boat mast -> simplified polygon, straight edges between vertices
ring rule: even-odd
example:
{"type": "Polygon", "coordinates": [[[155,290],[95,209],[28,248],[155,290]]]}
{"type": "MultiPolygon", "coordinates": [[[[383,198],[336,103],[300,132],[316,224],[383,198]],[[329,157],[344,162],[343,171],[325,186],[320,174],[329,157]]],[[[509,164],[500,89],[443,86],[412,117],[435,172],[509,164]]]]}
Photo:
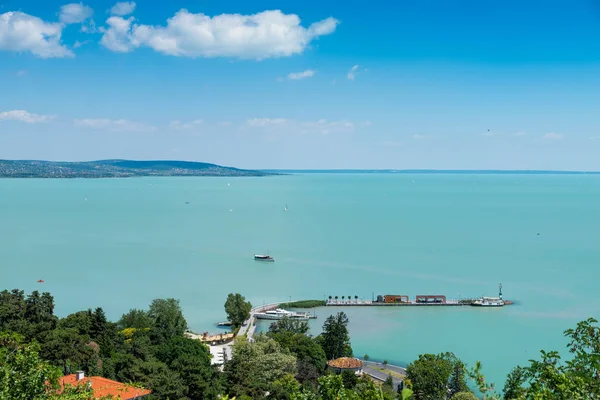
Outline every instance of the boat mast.
{"type": "Polygon", "coordinates": [[[501,301],[502,299],[502,285],[500,282],[499,287],[499,297],[501,301]]]}

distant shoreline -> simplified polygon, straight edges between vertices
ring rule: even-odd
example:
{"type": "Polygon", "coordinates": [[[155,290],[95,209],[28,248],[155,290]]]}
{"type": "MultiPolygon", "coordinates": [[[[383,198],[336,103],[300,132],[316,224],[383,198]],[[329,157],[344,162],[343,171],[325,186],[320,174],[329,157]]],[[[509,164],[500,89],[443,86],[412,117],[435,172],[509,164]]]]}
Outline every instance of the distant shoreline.
{"type": "Polygon", "coordinates": [[[282,169],[261,169],[260,171],[268,173],[287,174],[299,173],[306,174],[318,174],[322,173],[341,174],[432,174],[475,175],[600,175],[600,171],[573,171],[551,170],[446,170],[424,169],[416,169],[392,170],[390,169],[380,170],[335,169],[312,170],[282,169]]]}
{"type": "Polygon", "coordinates": [[[261,177],[279,174],[253,170],[246,170],[207,163],[171,160],[149,160],[145,161],[129,160],[107,160],[76,162],[66,162],[27,160],[0,160],[0,178],[31,178],[48,179],[107,178],[156,177],[167,177],[172,176],[185,177],[209,176],[216,177],[261,177]]]}

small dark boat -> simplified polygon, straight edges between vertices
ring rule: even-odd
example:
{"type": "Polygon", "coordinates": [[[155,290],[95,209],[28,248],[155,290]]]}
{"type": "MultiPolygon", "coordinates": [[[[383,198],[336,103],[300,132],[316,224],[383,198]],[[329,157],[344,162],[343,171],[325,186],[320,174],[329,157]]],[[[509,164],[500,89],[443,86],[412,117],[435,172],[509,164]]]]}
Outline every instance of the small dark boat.
{"type": "Polygon", "coordinates": [[[267,255],[261,255],[255,254],[254,256],[254,260],[259,261],[263,261],[274,262],[274,260],[271,256],[267,255]]]}

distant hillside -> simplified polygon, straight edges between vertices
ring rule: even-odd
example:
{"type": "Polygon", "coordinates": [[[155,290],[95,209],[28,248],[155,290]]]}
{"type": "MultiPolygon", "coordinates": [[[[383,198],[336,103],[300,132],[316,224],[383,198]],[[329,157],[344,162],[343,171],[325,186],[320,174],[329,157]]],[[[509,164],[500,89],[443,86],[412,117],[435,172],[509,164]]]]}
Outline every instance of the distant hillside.
{"type": "Polygon", "coordinates": [[[252,170],[245,170],[206,163],[181,161],[161,160],[143,161],[121,160],[106,160],[83,162],[58,162],[27,160],[0,160],[0,178],[99,178],[157,176],[265,176],[274,174],[252,170]]]}

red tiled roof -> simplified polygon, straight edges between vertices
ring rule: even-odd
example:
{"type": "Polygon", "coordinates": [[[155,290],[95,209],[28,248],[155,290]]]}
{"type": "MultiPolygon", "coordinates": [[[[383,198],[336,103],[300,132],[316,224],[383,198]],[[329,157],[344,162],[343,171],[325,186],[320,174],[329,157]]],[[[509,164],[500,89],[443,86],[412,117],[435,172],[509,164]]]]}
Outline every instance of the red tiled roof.
{"type": "Polygon", "coordinates": [[[95,399],[110,396],[116,399],[125,400],[130,400],[139,398],[150,394],[152,392],[146,389],[138,388],[115,381],[100,377],[95,376],[89,377],[85,377],[77,382],[75,373],[60,378],[59,382],[63,389],[66,385],[77,386],[75,385],[87,384],[87,382],[91,382],[91,386],[93,390],[95,399]]]}
{"type": "Polygon", "coordinates": [[[337,359],[328,361],[328,366],[333,368],[346,369],[357,369],[363,367],[363,363],[360,359],[346,357],[342,357],[337,359]]]}

